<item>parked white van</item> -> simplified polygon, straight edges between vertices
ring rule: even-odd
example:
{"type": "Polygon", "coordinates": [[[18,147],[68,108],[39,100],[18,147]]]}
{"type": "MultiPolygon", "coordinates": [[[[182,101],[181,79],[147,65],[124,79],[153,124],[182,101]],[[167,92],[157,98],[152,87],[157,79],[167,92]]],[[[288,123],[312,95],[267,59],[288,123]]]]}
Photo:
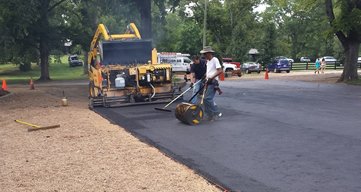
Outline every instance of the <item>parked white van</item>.
{"type": "Polygon", "coordinates": [[[178,53],[170,52],[160,52],[162,53],[158,53],[158,63],[168,63],[172,65],[172,71],[175,72],[189,72],[190,70],[190,65],[192,64],[192,60],[188,57],[191,55],[187,54],[178,53]]]}

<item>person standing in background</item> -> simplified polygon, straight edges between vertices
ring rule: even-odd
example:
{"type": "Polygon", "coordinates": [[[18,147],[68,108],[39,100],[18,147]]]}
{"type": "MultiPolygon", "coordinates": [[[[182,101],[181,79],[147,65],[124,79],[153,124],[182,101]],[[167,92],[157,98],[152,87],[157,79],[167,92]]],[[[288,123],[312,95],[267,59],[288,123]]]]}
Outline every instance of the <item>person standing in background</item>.
{"type": "Polygon", "coordinates": [[[322,57],[321,66],[321,73],[324,74],[324,70],[326,69],[326,64],[327,64],[324,57],[323,59],[322,57]]]}
{"type": "MultiPolygon", "coordinates": [[[[195,84],[195,83],[204,78],[206,71],[206,60],[202,59],[198,56],[194,56],[192,57],[193,63],[191,66],[190,73],[191,71],[191,88],[193,85],[193,95],[197,93],[200,90],[202,83],[199,83],[195,84]]],[[[197,104],[197,100],[198,96],[196,96],[190,101],[192,102],[190,103],[197,104]]]]}
{"type": "Polygon", "coordinates": [[[321,64],[319,59],[316,59],[315,65],[315,69],[316,68],[314,73],[316,74],[317,72],[319,75],[320,66],[321,64]]]}

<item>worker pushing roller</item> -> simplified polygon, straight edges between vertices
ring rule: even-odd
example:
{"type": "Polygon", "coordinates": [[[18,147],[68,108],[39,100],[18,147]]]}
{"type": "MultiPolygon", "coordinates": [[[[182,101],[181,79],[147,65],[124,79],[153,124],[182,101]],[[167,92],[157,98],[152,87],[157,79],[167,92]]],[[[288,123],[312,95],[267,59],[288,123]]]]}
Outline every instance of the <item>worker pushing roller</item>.
{"type": "Polygon", "coordinates": [[[199,89],[193,96],[190,101],[197,96],[200,91],[203,92],[200,103],[199,105],[190,103],[182,103],[176,106],[176,118],[182,122],[187,124],[194,125],[199,124],[202,119],[203,121],[203,111],[202,106],[204,107],[204,111],[207,116],[208,120],[211,121],[216,120],[214,119],[219,118],[223,115],[215,104],[214,99],[218,84],[218,77],[222,72],[222,67],[219,62],[218,58],[213,56],[214,52],[212,48],[208,46],[203,49],[200,53],[204,55],[207,60],[205,78],[206,76],[205,82],[202,89],[199,89]]]}
{"type": "Polygon", "coordinates": [[[208,120],[214,120],[214,118],[218,117],[218,118],[222,116],[222,113],[219,111],[218,106],[215,105],[214,99],[217,88],[219,84],[218,81],[218,77],[222,72],[222,67],[219,62],[218,58],[217,58],[213,56],[214,52],[212,48],[209,45],[208,47],[204,47],[204,48],[200,53],[204,54],[207,61],[207,69],[206,76],[207,80],[206,85],[207,83],[207,89],[206,93],[204,97],[204,104],[205,112],[208,116],[208,120]]]}

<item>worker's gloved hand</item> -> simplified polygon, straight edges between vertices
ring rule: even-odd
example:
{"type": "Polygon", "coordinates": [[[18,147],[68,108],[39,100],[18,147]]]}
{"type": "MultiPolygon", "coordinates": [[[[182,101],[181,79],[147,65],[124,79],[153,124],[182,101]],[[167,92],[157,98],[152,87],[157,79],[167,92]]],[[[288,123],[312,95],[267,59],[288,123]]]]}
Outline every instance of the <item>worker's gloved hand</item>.
{"type": "Polygon", "coordinates": [[[208,85],[212,84],[213,80],[212,78],[208,78],[206,82],[207,85],[208,83],[208,85]]]}
{"type": "Polygon", "coordinates": [[[193,88],[194,83],[190,83],[190,87],[193,88]]]}

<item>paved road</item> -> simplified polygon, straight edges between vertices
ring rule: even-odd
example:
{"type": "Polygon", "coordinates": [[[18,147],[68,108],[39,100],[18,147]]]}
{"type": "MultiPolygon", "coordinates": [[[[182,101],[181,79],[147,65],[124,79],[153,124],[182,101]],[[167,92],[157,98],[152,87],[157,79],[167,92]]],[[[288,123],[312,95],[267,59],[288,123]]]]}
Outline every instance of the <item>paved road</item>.
{"type": "Polygon", "coordinates": [[[116,123],[122,126],[140,138],[154,145],[176,159],[192,168],[211,180],[233,191],[261,192],[265,191],[302,192],[320,191],[325,192],[361,192],[361,87],[342,85],[323,84],[276,80],[264,81],[228,81],[221,83],[224,94],[218,97],[216,101],[224,114],[223,118],[214,122],[205,122],[198,126],[188,126],[181,123],[174,117],[174,113],[161,112],[153,110],[154,106],[142,106],[112,109],[97,108],[96,111],[116,123]]]}

